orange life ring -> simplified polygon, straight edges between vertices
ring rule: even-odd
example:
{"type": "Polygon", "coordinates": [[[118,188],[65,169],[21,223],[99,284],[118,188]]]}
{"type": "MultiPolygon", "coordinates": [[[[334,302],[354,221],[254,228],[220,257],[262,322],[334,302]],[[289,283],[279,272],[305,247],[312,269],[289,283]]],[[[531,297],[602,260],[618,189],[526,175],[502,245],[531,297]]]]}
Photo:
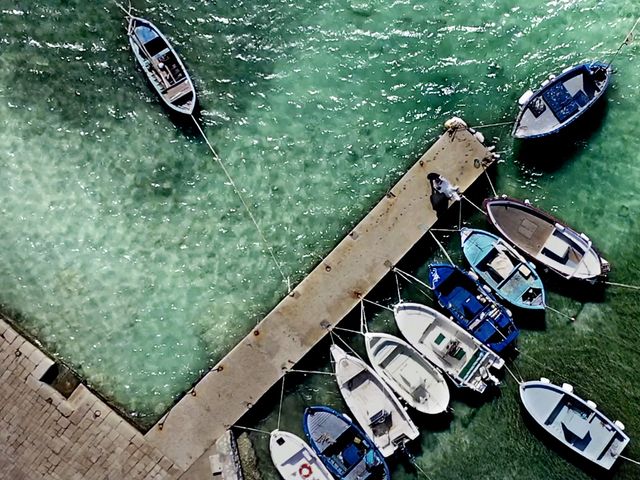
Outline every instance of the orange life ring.
{"type": "Polygon", "coordinates": [[[309,464],[305,463],[299,469],[299,473],[302,478],[307,478],[311,476],[313,472],[311,467],[309,464]]]}

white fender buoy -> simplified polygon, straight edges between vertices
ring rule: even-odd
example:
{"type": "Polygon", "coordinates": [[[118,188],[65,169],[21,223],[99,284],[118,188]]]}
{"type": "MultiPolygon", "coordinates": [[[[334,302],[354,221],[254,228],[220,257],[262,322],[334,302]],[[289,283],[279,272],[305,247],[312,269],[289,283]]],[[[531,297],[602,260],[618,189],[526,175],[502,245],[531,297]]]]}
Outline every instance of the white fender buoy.
{"type": "Polygon", "coordinates": [[[549,384],[551,383],[549,379],[545,377],[541,377],[540,380],[542,383],[549,384]]]}
{"type": "Polygon", "coordinates": [[[625,430],[625,426],[621,421],[617,420],[615,422],[614,420],[614,425],[618,427],[619,429],[623,431],[625,430]]]}
{"type": "Polygon", "coordinates": [[[588,406],[593,409],[597,409],[597,404],[594,402],[590,400],[587,400],[586,402],[587,406],[588,406]]]}
{"type": "Polygon", "coordinates": [[[573,393],[573,389],[574,390],[572,385],[567,383],[563,383],[562,385],[562,389],[566,392],[569,393],[573,393]]]}
{"type": "Polygon", "coordinates": [[[528,90],[519,98],[518,103],[521,107],[522,106],[528,102],[529,100],[533,95],[533,91],[532,90],[528,90]]]}
{"type": "Polygon", "coordinates": [[[468,272],[469,277],[470,277],[475,281],[477,281],[479,279],[478,275],[474,272],[470,270],[468,272]]]}
{"type": "Polygon", "coordinates": [[[486,285],[482,285],[483,290],[485,290],[485,292],[490,293],[491,293],[491,289],[490,287],[486,285]]]}

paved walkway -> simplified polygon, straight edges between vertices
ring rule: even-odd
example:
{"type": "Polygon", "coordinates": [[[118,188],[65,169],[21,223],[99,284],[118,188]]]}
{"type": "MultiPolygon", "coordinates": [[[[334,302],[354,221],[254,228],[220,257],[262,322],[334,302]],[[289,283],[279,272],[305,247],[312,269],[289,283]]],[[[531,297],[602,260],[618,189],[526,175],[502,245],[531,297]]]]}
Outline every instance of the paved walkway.
{"type": "Polygon", "coordinates": [[[65,480],[165,480],[178,479],[184,471],[146,441],[143,435],[125,421],[114,411],[82,385],[78,386],[68,399],[49,386],[39,380],[53,362],[31,343],[21,336],[6,323],[0,319],[0,480],[30,480],[34,479],[65,480]]]}

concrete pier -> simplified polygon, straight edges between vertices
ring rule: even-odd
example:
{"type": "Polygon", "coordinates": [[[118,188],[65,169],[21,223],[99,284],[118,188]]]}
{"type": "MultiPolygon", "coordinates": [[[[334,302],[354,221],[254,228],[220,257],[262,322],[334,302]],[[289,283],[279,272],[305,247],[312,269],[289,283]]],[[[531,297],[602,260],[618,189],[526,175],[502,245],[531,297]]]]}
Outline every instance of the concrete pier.
{"type": "Polygon", "coordinates": [[[211,477],[209,458],[214,452],[212,446],[225,430],[239,419],[297,362],[327,334],[327,326],[339,323],[358,303],[423,236],[437,220],[428,198],[431,192],[426,176],[430,172],[438,172],[465,191],[483,174],[483,167],[492,161],[492,153],[468,130],[446,131],[371,211],[301,283],[285,298],[211,371],[195,386],[195,395],[187,395],[176,404],[165,419],[146,434],[145,439],[186,471],[182,479],[202,479],[211,477]]]}

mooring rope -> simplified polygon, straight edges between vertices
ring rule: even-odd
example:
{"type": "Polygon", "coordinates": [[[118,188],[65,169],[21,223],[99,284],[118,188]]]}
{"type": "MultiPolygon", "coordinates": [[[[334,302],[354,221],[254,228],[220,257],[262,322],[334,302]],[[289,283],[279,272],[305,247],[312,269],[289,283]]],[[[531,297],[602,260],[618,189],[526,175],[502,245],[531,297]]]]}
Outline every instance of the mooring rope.
{"type": "Polygon", "coordinates": [[[319,374],[335,376],[336,375],[332,372],[321,371],[313,370],[312,370],[291,369],[286,372],[288,373],[292,373],[313,374],[319,374]]]}
{"type": "Polygon", "coordinates": [[[400,285],[399,280],[399,276],[398,272],[394,270],[394,276],[396,284],[396,289],[399,303],[402,301],[400,285]]]}
{"type": "Polygon", "coordinates": [[[365,313],[365,309],[363,299],[361,299],[360,304],[361,308],[360,317],[360,325],[361,333],[363,334],[368,333],[368,327],[365,313]]]}
{"type": "Polygon", "coordinates": [[[481,165],[483,169],[485,175],[487,179],[493,193],[494,197],[496,197],[498,196],[487,170],[487,169],[483,162],[481,165]]]}
{"type": "Polygon", "coordinates": [[[427,473],[422,469],[415,459],[411,458],[413,459],[410,460],[413,465],[427,480],[431,480],[431,479],[427,473]]]}
{"type": "Polygon", "coordinates": [[[269,435],[272,433],[265,430],[258,429],[254,428],[237,425],[233,425],[232,428],[248,431],[253,432],[261,433],[262,434],[269,435]]]}
{"type": "Polygon", "coordinates": [[[476,126],[468,127],[468,129],[479,129],[493,127],[509,125],[511,125],[515,123],[515,121],[506,121],[504,122],[495,123],[489,124],[481,124],[476,126]]]}
{"type": "Polygon", "coordinates": [[[213,147],[208,138],[195,117],[191,115],[193,121],[206,143],[212,153],[213,157],[220,166],[237,195],[241,201],[250,218],[257,230],[263,243],[267,249],[283,280],[287,285],[288,291],[291,291],[290,279],[285,275],[281,266],[275,256],[273,249],[267,240],[262,230],[256,220],[250,208],[221,159],[213,147]]]}
{"type": "Polygon", "coordinates": [[[484,211],[465,196],[463,195],[461,195],[461,199],[462,198],[468,202],[473,206],[481,213],[484,215],[486,215],[486,213],[484,211]]]}
{"type": "Polygon", "coordinates": [[[626,284],[613,282],[605,281],[602,282],[608,285],[626,288],[636,290],[640,290],[640,286],[626,284]]]}
{"type": "Polygon", "coordinates": [[[634,31],[640,22],[640,17],[637,18],[632,28],[625,37],[624,41],[620,45],[606,66],[607,70],[609,68],[613,61],[621,51],[623,47],[631,43],[633,39],[633,35],[634,31]]]}
{"type": "Polygon", "coordinates": [[[543,306],[549,310],[561,316],[569,319],[570,321],[575,322],[576,320],[576,318],[562,312],[546,304],[543,306]]]}
{"type": "Polygon", "coordinates": [[[353,334],[362,335],[362,332],[360,331],[355,330],[342,327],[340,327],[335,326],[332,330],[344,331],[345,332],[353,334]]]}
{"type": "Polygon", "coordinates": [[[451,258],[442,244],[441,244],[433,233],[434,232],[429,231],[430,234],[434,240],[440,248],[444,254],[451,265],[453,266],[455,265],[451,258]]]}
{"type": "Polygon", "coordinates": [[[362,301],[364,301],[380,308],[385,309],[389,311],[393,311],[393,309],[389,307],[378,303],[367,299],[363,297],[362,301]]]}
{"type": "Polygon", "coordinates": [[[506,370],[516,382],[518,385],[522,383],[523,381],[522,379],[518,379],[516,376],[506,364],[504,365],[506,370]]]}
{"type": "Polygon", "coordinates": [[[418,278],[414,276],[395,267],[394,270],[395,271],[407,280],[410,281],[414,281],[430,290],[433,290],[433,288],[418,278]]]}
{"type": "Polygon", "coordinates": [[[285,371],[285,375],[282,376],[281,386],[280,399],[277,421],[277,428],[279,431],[280,425],[281,417],[283,401],[284,399],[284,392],[286,373],[285,371]]]}
{"type": "MultiPolygon", "coordinates": [[[[522,356],[531,360],[535,363],[549,371],[559,378],[565,378],[563,375],[556,371],[552,368],[539,361],[530,355],[523,351],[516,349],[517,352],[522,356]]],[[[585,387],[576,382],[572,380],[571,383],[577,386],[582,390],[587,391],[585,387]]]]}
{"type": "Polygon", "coordinates": [[[625,456],[621,455],[619,455],[620,458],[624,460],[628,461],[636,465],[640,466],[640,461],[635,460],[625,456]]]}

